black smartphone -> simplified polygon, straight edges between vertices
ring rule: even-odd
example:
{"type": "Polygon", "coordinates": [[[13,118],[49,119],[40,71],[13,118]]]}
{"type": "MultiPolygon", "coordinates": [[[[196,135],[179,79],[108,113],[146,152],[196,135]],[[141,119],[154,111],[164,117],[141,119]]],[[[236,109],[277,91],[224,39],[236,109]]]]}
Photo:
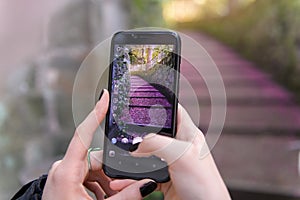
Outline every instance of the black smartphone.
{"type": "Polygon", "coordinates": [[[168,168],[167,164],[164,160],[154,156],[138,158],[130,156],[130,150],[132,146],[142,141],[144,136],[150,133],[157,133],[171,137],[175,137],[176,131],[178,97],[180,58],[180,49],[181,45],[179,36],[176,32],[170,31],[122,31],[114,34],[112,38],[111,45],[109,79],[108,88],[110,95],[110,103],[108,112],[106,118],[103,163],[104,172],[110,177],[115,178],[126,178],[137,179],[150,178],[158,182],[165,182],[169,180],[168,168]]]}

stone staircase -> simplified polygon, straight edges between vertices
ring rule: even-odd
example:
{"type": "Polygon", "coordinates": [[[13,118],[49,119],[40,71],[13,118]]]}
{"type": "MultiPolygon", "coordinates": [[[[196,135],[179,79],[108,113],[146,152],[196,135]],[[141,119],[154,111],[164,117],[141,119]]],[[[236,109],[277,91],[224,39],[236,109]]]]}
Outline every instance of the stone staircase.
{"type": "MultiPolygon", "coordinates": [[[[261,195],[261,199],[275,199],[274,194],[285,199],[286,195],[292,199],[300,198],[300,185],[298,151],[299,143],[298,144],[300,129],[300,107],[294,101],[292,94],[272,80],[271,75],[261,70],[254,64],[240,56],[237,52],[222,44],[212,38],[201,33],[193,32],[184,32],[189,36],[203,46],[216,64],[222,76],[225,87],[227,99],[227,108],[225,124],[221,136],[212,151],[220,171],[231,191],[239,191],[234,193],[237,197],[240,191],[249,191],[262,194],[270,194],[269,198],[265,196],[261,195]]],[[[199,127],[206,133],[211,117],[211,100],[207,86],[203,78],[188,61],[182,60],[181,71],[183,76],[187,78],[196,93],[201,115],[199,127]]],[[[180,89],[180,96],[179,100],[187,109],[190,114],[195,117],[198,105],[191,103],[191,94],[183,85],[180,89]]],[[[183,43],[183,48],[192,60],[200,67],[202,71],[210,71],[209,66],[203,56],[198,54],[183,43]]],[[[217,78],[213,73],[204,78],[213,81],[217,78]]],[[[222,91],[217,87],[212,84],[210,89],[217,91],[222,91]]],[[[237,199],[248,199],[240,197],[237,199]]],[[[259,199],[256,195],[255,199],[259,199]]]]}
{"type": "Polygon", "coordinates": [[[151,126],[159,128],[165,126],[171,127],[171,121],[167,120],[171,114],[171,105],[160,91],[141,78],[137,76],[131,76],[130,100],[129,111],[132,118],[134,124],[145,126],[151,126]],[[156,111],[152,113],[157,116],[148,116],[149,109],[155,109],[156,111]]]}

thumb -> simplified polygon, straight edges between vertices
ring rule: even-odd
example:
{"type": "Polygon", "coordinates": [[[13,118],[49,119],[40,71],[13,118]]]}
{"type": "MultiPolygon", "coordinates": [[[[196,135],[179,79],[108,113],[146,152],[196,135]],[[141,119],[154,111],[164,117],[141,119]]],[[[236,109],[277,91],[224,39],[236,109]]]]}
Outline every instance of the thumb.
{"type": "Polygon", "coordinates": [[[115,195],[107,199],[112,200],[121,200],[119,199],[126,200],[140,200],[144,197],[145,197],[154,191],[157,187],[157,183],[149,179],[145,179],[143,180],[131,182],[133,183],[128,186],[127,186],[118,193],[115,195]]]}
{"type": "Polygon", "coordinates": [[[188,149],[192,144],[192,142],[185,141],[181,141],[176,139],[160,135],[154,134],[148,134],[139,145],[138,149],[136,151],[132,152],[132,156],[139,157],[145,157],[153,155],[162,158],[169,164],[173,163],[174,162],[180,158],[188,149]]]}

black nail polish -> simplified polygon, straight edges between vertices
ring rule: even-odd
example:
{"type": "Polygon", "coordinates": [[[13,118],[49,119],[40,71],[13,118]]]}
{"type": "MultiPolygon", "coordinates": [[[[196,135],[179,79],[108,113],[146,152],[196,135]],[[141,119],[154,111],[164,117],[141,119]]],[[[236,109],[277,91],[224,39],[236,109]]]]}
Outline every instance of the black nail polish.
{"type": "Polygon", "coordinates": [[[103,88],[101,92],[100,93],[98,101],[99,100],[100,100],[103,95],[104,91],[104,89],[103,88]]]}
{"type": "Polygon", "coordinates": [[[138,147],[140,143],[135,143],[137,144],[134,144],[129,147],[129,151],[132,152],[136,150],[137,150],[138,147]]]}
{"type": "Polygon", "coordinates": [[[144,197],[148,195],[154,191],[157,187],[157,183],[156,183],[152,181],[149,182],[145,184],[141,187],[140,188],[140,192],[142,197],[144,197]]]}

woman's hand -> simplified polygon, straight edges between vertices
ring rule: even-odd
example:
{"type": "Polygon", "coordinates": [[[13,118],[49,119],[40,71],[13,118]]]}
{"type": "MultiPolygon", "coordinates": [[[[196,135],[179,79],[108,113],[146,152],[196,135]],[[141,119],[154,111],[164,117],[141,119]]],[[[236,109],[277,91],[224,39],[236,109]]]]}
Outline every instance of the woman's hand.
{"type": "Polygon", "coordinates": [[[109,183],[112,181],[103,173],[101,161],[102,152],[91,152],[90,158],[91,160],[91,165],[89,170],[87,158],[88,149],[92,141],[95,131],[105,116],[108,108],[109,98],[108,92],[104,90],[103,96],[94,109],[81,124],[77,128],[63,159],[54,163],[48,175],[42,198],[43,200],[61,199],[65,200],[70,199],[92,199],[87,192],[86,188],[93,192],[98,199],[104,199],[105,194],[112,197],[107,199],[113,200],[124,199],[138,200],[152,192],[157,187],[156,183],[148,179],[138,181],[134,181],[126,185],[121,182],[117,182],[109,183]]]}
{"type": "MultiPolygon", "coordinates": [[[[203,134],[194,124],[188,114],[183,107],[179,104],[178,113],[178,129],[176,139],[154,134],[151,134],[145,137],[136,151],[132,153],[135,156],[144,156],[155,155],[164,159],[168,162],[171,181],[163,184],[159,184],[158,189],[164,193],[165,199],[187,199],[224,200],[230,199],[230,197],[226,187],[220,175],[207,145],[203,134]]],[[[117,180],[114,182],[123,182],[129,184],[133,182],[129,180],[117,180]]]]}

